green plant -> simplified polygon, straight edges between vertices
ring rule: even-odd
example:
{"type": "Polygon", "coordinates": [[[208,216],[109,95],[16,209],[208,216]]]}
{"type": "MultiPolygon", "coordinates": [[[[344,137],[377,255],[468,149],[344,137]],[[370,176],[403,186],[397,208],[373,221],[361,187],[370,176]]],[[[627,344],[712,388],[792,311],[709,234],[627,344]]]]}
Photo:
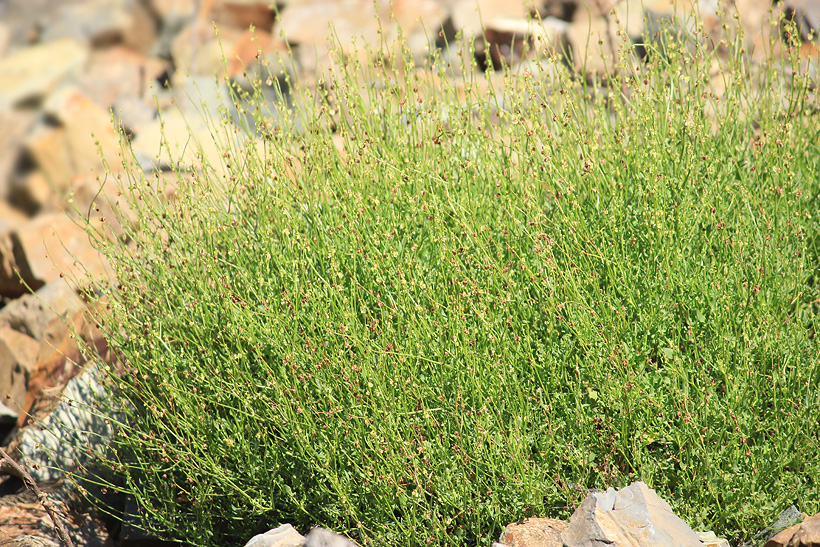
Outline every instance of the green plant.
{"type": "Polygon", "coordinates": [[[531,515],[567,517],[589,489],[646,480],[691,524],[746,539],[790,502],[817,511],[820,437],[820,369],[817,343],[819,126],[811,107],[817,95],[808,76],[752,66],[730,47],[726,58],[714,50],[688,49],[670,37],[663,55],[650,49],[645,64],[622,63],[606,89],[577,79],[555,58],[543,60],[541,73],[510,71],[453,82],[439,62],[417,71],[402,48],[367,66],[340,57],[314,90],[299,90],[293,108],[274,114],[258,93],[236,92],[245,115],[238,128],[226,117],[213,128],[225,148],[217,169],[175,171],[176,200],[168,202],[157,180],[132,168],[124,192],[140,221],[124,241],[99,240],[116,269],[117,287],[105,294],[101,325],[120,360],[109,376],[117,403],[129,412],[112,445],[108,466],[121,473],[121,488],[135,494],[149,526],[196,545],[234,544],[281,522],[324,525],[369,545],[490,544],[507,523],[531,515]]]}

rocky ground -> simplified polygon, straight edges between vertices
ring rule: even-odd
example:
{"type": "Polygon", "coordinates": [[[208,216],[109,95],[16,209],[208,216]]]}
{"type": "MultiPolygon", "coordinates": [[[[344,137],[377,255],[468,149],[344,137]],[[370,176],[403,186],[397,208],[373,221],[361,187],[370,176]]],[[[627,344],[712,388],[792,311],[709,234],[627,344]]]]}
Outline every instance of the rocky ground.
{"type": "MultiPolygon", "coordinates": [[[[371,0],[284,0],[272,6],[266,0],[45,0],[0,0],[0,394],[8,396],[0,408],[0,443],[31,468],[34,478],[59,498],[61,474],[48,470],[47,464],[61,463],[58,443],[36,424],[47,417],[58,437],[67,424],[103,427],[67,407],[63,399],[94,391],[93,381],[68,383],[85,368],[72,329],[104,353],[106,343],[85,316],[86,305],[68,284],[106,273],[107,266],[74,220],[81,215],[94,219],[113,216],[101,196],[117,201],[112,179],[119,176],[120,136],[111,125],[111,112],[123,129],[145,171],[168,167],[160,155],[160,111],[164,112],[165,135],[174,151],[182,151],[193,132],[205,145],[205,152],[215,154],[204,120],[203,104],[214,110],[227,95],[227,86],[214,80],[217,72],[241,83],[261,71],[308,81],[328,58],[325,45],[332,25],[342,48],[351,53],[353,43],[396,37],[400,26],[419,65],[437,48],[446,56],[459,55],[455,34],[475,35],[476,60],[491,73],[505,66],[537,64],[541,56],[557,47],[570,65],[590,73],[606,71],[603,62],[580,63],[581,59],[609,58],[618,23],[635,40],[670,16],[699,10],[708,33],[719,35],[721,8],[744,30],[747,55],[759,62],[765,61],[764,45],[778,29],[768,19],[781,12],[795,19],[805,40],[803,49],[807,59],[816,58],[815,40],[820,24],[820,0],[790,0],[774,6],[765,0],[739,0],[722,7],[714,0],[702,0],[694,7],[685,0],[620,0],[536,0],[395,0],[376,8],[371,0]],[[280,62],[291,47],[295,63],[280,62]],[[52,446],[55,452],[47,457],[41,447],[52,446]]],[[[48,516],[6,464],[0,470],[12,475],[0,484],[0,542],[56,541],[48,516]]],[[[68,519],[76,541],[93,546],[142,541],[140,536],[108,529],[101,520],[75,513],[68,519]]],[[[549,545],[514,539],[533,536],[513,527],[505,540],[511,545],[549,545]]],[[[812,545],[809,532],[799,532],[776,545],[812,545]]],[[[190,152],[181,161],[197,168],[197,157],[190,152]]]]}

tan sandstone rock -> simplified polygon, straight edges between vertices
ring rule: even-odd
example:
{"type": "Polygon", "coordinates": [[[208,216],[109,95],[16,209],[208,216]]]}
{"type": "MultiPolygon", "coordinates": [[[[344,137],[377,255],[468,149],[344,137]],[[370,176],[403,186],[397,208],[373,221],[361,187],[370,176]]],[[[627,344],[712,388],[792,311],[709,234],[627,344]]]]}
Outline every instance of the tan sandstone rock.
{"type": "Polygon", "coordinates": [[[568,523],[562,520],[540,517],[532,517],[519,522],[509,524],[505,529],[500,538],[500,543],[513,547],[562,547],[561,533],[567,528],[568,523]]]}
{"type": "Polygon", "coordinates": [[[38,216],[19,226],[0,235],[0,294],[13,297],[19,296],[31,290],[36,290],[62,276],[81,284],[89,282],[89,275],[94,277],[109,273],[109,269],[104,259],[92,245],[87,232],[62,212],[38,216]]]}
{"type": "Polygon", "coordinates": [[[41,343],[26,335],[8,327],[0,327],[0,396],[4,401],[7,396],[11,399],[5,403],[13,410],[18,411],[24,407],[27,390],[27,383],[30,375],[34,369],[35,362],[41,343]]]}
{"type": "Polygon", "coordinates": [[[16,104],[26,101],[39,100],[52,90],[69,75],[77,75],[88,58],[89,48],[76,40],[68,38],[21,49],[0,61],[0,104],[16,104]]]}

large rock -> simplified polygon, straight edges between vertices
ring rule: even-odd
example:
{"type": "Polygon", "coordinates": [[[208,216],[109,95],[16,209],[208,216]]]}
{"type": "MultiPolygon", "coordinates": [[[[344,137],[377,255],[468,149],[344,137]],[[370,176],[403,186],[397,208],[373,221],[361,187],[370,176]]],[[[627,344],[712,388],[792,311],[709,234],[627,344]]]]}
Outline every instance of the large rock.
{"type": "Polygon", "coordinates": [[[773,537],[766,542],[765,547],[820,547],[820,513],[807,518],[802,522],[792,526],[784,530],[773,537]]]}
{"type": "Polygon", "coordinates": [[[94,348],[95,354],[106,360],[110,357],[106,341],[88,316],[85,310],[79,310],[66,320],[62,319],[58,322],[52,322],[44,335],[44,340],[41,344],[36,363],[29,377],[28,390],[23,407],[24,412],[18,417],[18,425],[22,427],[29,423],[44,419],[55,407],[59,402],[59,398],[54,397],[54,393],[59,393],[73,377],[80,372],[88,357],[88,353],[81,350],[79,340],[87,348],[94,348]]]}
{"type": "Polygon", "coordinates": [[[4,104],[16,104],[41,99],[56,87],[58,83],[71,75],[77,75],[88,58],[88,48],[78,41],[68,38],[19,50],[8,57],[0,61],[0,107],[4,104]]]}
{"type": "MultiPolygon", "coordinates": [[[[16,109],[0,106],[0,148],[1,152],[0,157],[0,200],[8,197],[11,178],[20,159],[24,137],[33,125],[37,112],[33,109],[16,109]]],[[[3,228],[2,223],[5,216],[0,209],[0,232],[3,228]]]]}
{"type": "Polygon", "coordinates": [[[509,524],[505,529],[500,538],[500,543],[512,547],[562,547],[563,543],[561,535],[568,525],[566,521],[549,518],[532,517],[520,522],[509,524]]]}
{"type": "Polygon", "coordinates": [[[71,38],[94,47],[103,47],[115,44],[123,44],[137,51],[146,52],[151,48],[156,37],[156,22],[139,0],[88,0],[78,3],[69,3],[56,6],[49,14],[43,25],[44,29],[40,38],[44,43],[64,38],[71,38]]]}
{"type": "Polygon", "coordinates": [[[10,407],[17,412],[24,407],[27,390],[27,381],[34,368],[36,358],[40,348],[40,343],[26,335],[7,327],[0,327],[0,398],[10,397],[10,407]]]}
{"type": "Polygon", "coordinates": [[[33,293],[19,297],[0,310],[0,326],[7,326],[40,341],[53,343],[57,340],[48,340],[44,337],[52,324],[58,321],[69,321],[74,313],[84,308],[84,304],[65,279],[56,279],[33,293]]]}
{"type": "Polygon", "coordinates": [[[247,542],[244,547],[303,547],[306,539],[290,524],[283,524],[262,534],[256,535],[247,542]]]}
{"type": "Polygon", "coordinates": [[[13,229],[27,221],[28,217],[21,211],[12,206],[7,202],[0,200],[0,233],[13,229]]]}
{"type": "Polygon", "coordinates": [[[313,527],[305,538],[304,547],[359,547],[356,543],[352,541],[348,538],[321,527],[313,527]]]}
{"type": "MultiPolygon", "coordinates": [[[[150,106],[148,102],[153,94],[151,87],[162,74],[170,71],[170,63],[164,60],[147,56],[123,46],[116,46],[102,50],[96,50],[91,54],[86,69],[75,81],[80,92],[105,111],[124,98],[144,100],[146,106],[150,106]]],[[[115,110],[115,116],[120,114],[115,110]]]]}
{"type": "Polygon", "coordinates": [[[473,36],[481,36],[484,28],[494,26],[497,19],[525,19],[529,13],[529,7],[533,3],[520,0],[457,0],[454,5],[451,14],[455,28],[462,31],[466,37],[473,36]]]}
{"type": "Polygon", "coordinates": [[[610,488],[606,491],[590,493],[570,518],[569,524],[562,534],[562,539],[566,547],[607,547],[611,545],[635,547],[702,547],[699,536],[682,520],[674,514],[670,506],[643,482],[637,482],[620,490],[610,488]]]}
{"type": "Polygon", "coordinates": [[[32,290],[37,290],[61,276],[83,285],[90,281],[89,276],[96,277],[108,273],[109,269],[104,258],[93,246],[85,230],[64,214],[54,213],[37,217],[16,228],[0,234],[0,294],[11,297],[16,297],[32,290]]]}
{"type": "Polygon", "coordinates": [[[120,150],[120,140],[107,111],[92,101],[74,86],[66,86],[52,94],[44,104],[45,121],[39,124],[28,136],[25,142],[25,152],[30,164],[28,170],[18,173],[11,186],[11,201],[31,214],[39,212],[57,199],[64,197],[72,178],[79,175],[83,176],[102,171],[104,157],[110,169],[117,170],[121,163],[117,160],[120,150]]]}
{"type": "Polygon", "coordinates": [[[252,78],[264,74],[263,81],[270,74],[277,77],[286,71],[287,48],[284,40],[274,37],[269,30],[257,28],[252,31],[247,28],[226,26],[216,29],[211,25],[207,25],[197,20],[180,32],[173,41],[171,51],[177,69],[184,74],[214,78],[225,74],[232,79],[243,79],[246,73],[252,78]],[[261,70],[260,61],[267,63],[265,69],[261,70]]]}
{"type": "Polygon", "coordinates": [[[630,47],[629,37],[639,37],[644,29],[643,23],[644,13],[642,0],[627,0],[616,2],[609,0],[586,0],[579,3],[567,32],[567,36],[571,46],[572,64],[577,71],[583,71],[587,74],[612,74],[617,63],[617,54],[621,49],[630,47]]]}
{"type": "Polygon", "coordinates": [[[26,466],[33,479],[37,482],[62,480],[68,471],[76,471],[89,464],[104,451],[114,432],[112,421],[95,408],[100,404],[106,405],[107,392],[102,383],[103,372],[95,365],[87,368],[70,380],[61,395],[59,404],[42,420],[22,428],[9,447],[9,453],[18,461],[26,466]]]}
{"type": "Polygon", "coordinates": [[[102,166],[101,153],[109,162],[109,167],[117,169],[117,154],[120,149],[120,142],[106,107],[97,104],[75,87],[66,87],[51,95],[44,106],[44,112],[59,122],[66,132],[66,142],[71,160],[70,175],[84,175],[99,171],[102,166]]]}
{"type": "MultiPolygon", "coordinates": [[[[171,110],[159,119],[146,126],[140,128],[138,134],[131,144],[135,156],[144,170],[149,171],[166,168],[177,165],[199,169],[206,163],[210,163],[218,172],[222,172],[221,156],[222,152],[214,141],[215,132],[204,117],[195,113],[187,117],[177,110],[171,110]]],[[[210,102],[209,106],[218,106],[219,102],[210,102]]]]}

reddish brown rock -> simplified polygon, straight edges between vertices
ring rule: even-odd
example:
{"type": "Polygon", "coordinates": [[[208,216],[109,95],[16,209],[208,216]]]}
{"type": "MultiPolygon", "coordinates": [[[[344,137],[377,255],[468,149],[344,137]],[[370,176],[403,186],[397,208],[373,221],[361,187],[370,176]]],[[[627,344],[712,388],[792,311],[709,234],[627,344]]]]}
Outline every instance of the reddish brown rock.
{"type": "Polygon", "coordinates": [[[532,517],[519,522],[509,524],[505,529],[500,538],[500,543],[513,547],[562,547],[561,533],[567,528],[568,522],[556,519],[539,517],[532,517]]]}
{"type": "Polygon", "coordinates": [[[784,530],[767,541],[764,547],[820,547],[820,513],[807,518],[802,522],[784,530]]]}
{"type": "Polygon", "coordinates": [[[27,156],[35,167],[27,172],[18,173],[12,183],[12,190],[14,202],[34,214],[56,193],[64,190],[73,171],[73,161],[69,153],[68,141],[65,128],[40,123],[27,137],[24,146],[27,156]]]}
{"type": "Polygon", "coordinates": [[[18,412],[24,407],[27,390],[27,383],[30,375],[34,369],[35,361],[40,347],[40,343],[28,336],[8,327],[0,327],[0,397],[9,399],[6,403],[9,408],[18,412]]]}

